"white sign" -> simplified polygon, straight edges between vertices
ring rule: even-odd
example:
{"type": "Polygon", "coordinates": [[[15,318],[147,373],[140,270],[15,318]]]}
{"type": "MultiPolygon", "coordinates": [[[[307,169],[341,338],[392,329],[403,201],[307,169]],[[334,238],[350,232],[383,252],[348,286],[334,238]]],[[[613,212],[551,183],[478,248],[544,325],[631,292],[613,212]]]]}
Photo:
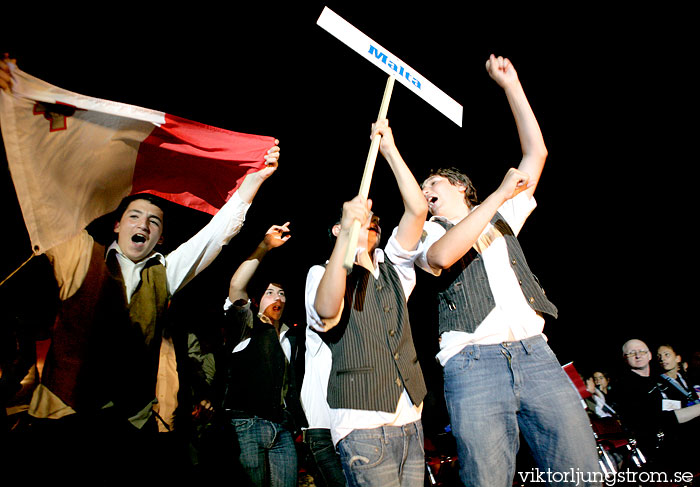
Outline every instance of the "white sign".
{"type": "Polygon", "coordinates": [[[327,7],[325,7],[316,24],[321,27],[388,74],[422,98],[451,120],[461,127],[462,123],[463,110],[462,106],[405,63],[350,24],[327,7]]]}

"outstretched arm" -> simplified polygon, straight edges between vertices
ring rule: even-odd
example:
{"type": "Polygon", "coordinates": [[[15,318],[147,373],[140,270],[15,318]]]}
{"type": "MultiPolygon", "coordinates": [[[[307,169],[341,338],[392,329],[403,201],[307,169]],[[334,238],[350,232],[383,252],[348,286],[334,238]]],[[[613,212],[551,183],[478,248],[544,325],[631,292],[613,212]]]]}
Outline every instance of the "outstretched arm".
{"type": "Polygon", "coordinates": [[[528,174],[512,167],[507,173],[499,188],[487,198],[466,217],[448,231],[428,249],[427,260],[430,266],[435,269],[446,269],[450,267],[467,253],[473,246],[487,225],[504,202],[523,191],[529,190],[528,174]]]}
{"type": "Polygon", "coordinates": [[[169,289],[172,295],[178,291],[212,262],[220,252],[223,245],[227,244],[239,232],[243,225],[247,211],[261,185],[277,170],[280,152],[280,146],[276,145],[269,150],[265,157],[266,165],[263,169],[247,175],[238,189],[217,213],[212,218],[206,226],[186,242],[181,245],[166,257],[168,263],[166,267],[169,289]]]}
{"type": "Polygon", "coordinates": [[[243,201],[249,204],[252,202],[260,187],[277,169],[280,154],[279,141],[275,140],[275,146],[270,148],[265,156],[265,167],[259,171],[247,175],[238,190],[238,194],[243,201]]]}
{"type": "Polygon", "coordinates": [[[262,260],[269,251],[282,245],[292,236],[289,233],[289,221],[282,225],[273,225],[267,231],[264,238],[258,245],[251,255],[243,262],[240,265],[234,273],[231,279],[229,289],[229,298],[232,303],[241,300],[247,301],[248,297],[247,288],[250,281],[257,270],[262,260]]]}
{"type": "Polygon", "coordinates": [[[427,202],[417,181],[400,154],[395,144],[392,130],[389,126],[387,119],[373,124],[372,137],[377,133],[381,135],[380,151],[389,164],[395,177],[404,205],[404,212],[400,220],[396,236],[398,242],[404,250],[411,251],[415,249],[421,236],[428,211],[427,202]]]}
{"type": "Polygon", "coordinates": [[[517,169],[528,174],[530,185],[527,191],[532,195],[538,182],[548,154],[539,125],[525,94],[515,69],[509,59],[492,55],[486,63],[486,68],[490,76],[503,88],[514,116],[519,136],[523,156],[517,169]]]}
{"type": "Polygon", "coordinates": [[[504,202],[522,192],[527,192],[531,197],[534,192],[546,160],[547,152],[540,128],[523,90],[515,69],[508,59],[492,54],[486,64],[487,72],[504,90],[512,110],[518,130],[523,156],[517,169],[510,168],[499,188],[474,209],[461,221],[430,247],[427,254],[427,261],[433,269],[447,269],[470,250],[484,229],[504,202]]]}
{"type": "MultiPolygon", "coordinates": [[[[366,230],[370,218],[371,202],[359,195],[343,205],[343,212],[340,226],[337,232],[335,245],[323,276],[320,281],[314,302],[315,309],[322,321],[328,320],[333,324],[341,309],[345,293],[347,272],[343,264],[344,257],[349,244],[350,232],[354,220],[360,221],[366,230]]],[[[372,139],[376,133],[381,135],[380,151],[389,164],[394,174],[404,203],[404,213],[399,223],[396,239],[404,250],[412,251],[416,248],[422,233],[422,229],[428,210],[427,203],[417,182],[396,148],[392,132],[386,120],[373,124],[372,139]]]]}

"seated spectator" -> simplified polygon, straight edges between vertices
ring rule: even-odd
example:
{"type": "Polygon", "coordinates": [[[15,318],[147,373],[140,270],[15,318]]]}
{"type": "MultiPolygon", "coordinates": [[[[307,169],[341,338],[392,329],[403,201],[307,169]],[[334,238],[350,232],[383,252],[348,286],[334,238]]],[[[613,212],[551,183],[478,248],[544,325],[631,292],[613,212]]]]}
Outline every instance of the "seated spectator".
{"type": "Polygon", "coordinates": [[[590,413],[600,418],[609,417],[613,417],[616,413],[614,409],[606,402],[606,395],[596,386],[595,377],[591,376],[585,380],[586,388],[591,394],[591,397],[585,399],[586,407],[590,413]]]}
{"type": "Polygon", "coordinates": [[[664,404],[666,409],[677,409],[691,405],[700,403],[698,396],[692,385],[688,383],[686,370],[681,371],[682,365],[682,360],[681,355],[677,353],[672,345],[668,344],[663,344],[657,348],[657,359],[662,370],[659,383],[666,400],[664,404]]]}
{"type": "Polygon", "coordinates": [[[644,341],[633,339],[626,342],[622,349],[624,358],[628,367],[618,384],[617,409],[622,424],[637,441],[640,448],[650,461],[649,465],[652,469],[684,472],[697,471],[697,454],[694,448],[700,422],[700,404],[671,411],[663,409],[663,395],[657,379],[651,372],[651,352],[644,341]]]}
{"type": "Polygon", "coordinates": [[[610,377],[608,373],[600,370],[595,370],[592,375],[595,385],[605,396],[606,402],[612,406],[610,407],[614,407],[614,399],[613,401],[614,393],[611,384],[610,377]]]}

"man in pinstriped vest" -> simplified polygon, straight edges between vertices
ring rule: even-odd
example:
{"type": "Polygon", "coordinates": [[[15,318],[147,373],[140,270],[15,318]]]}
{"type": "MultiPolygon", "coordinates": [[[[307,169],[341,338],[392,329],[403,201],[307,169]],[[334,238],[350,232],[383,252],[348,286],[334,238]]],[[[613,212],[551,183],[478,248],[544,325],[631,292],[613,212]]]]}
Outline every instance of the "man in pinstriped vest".
{"type": "Polygon", "coordinates": [[[424,254],[416,261],[420,267],[439,276],[437,289],[440,342],[438,359],[443,366],[446,404],[457,445],[461,479],[466,486],[505,487],[513,484],[520,432],[526,440],[539,469],[553,473],[550,484],[598,485],[602,479],[598,466],[594,437],[579,398],[542,334],[545,314],[557,317],[557,309],[547,298],[529,267],[516,237],[535,205],[533,194],[548,155],[540,129],[513,66],[508,59],[491,55],[485,66],[489,74],[505,92],[515,118],[524,157],[517,168],[510,169],[499,188],[479,205],[470,179],[455,168],[434,171],[423,183],[423,191],[433,217],[427,225],[423,244],[424,254]],[[564,478],[573,471],[577,478],[564,478]]]}
{"type": "Polygon", "coordinates": [[[306,303],[308,324],[322,336],[332,352],[332,362],[327,390],[327,400],[330,407],[331,437],[339,452],[348,485],[405,486],[423,487],[425,469],[421,415],[426,388],[412,338],[406,302],[415,284],[414,263],[427,213],[427,205],[418,184],[396,148],[391,130],[386,122],[380,122],[372,131],[382,135],[380,150],[394,173],[404,204],[404,212],[399,224],[390,237],[384,250],[378,249],[381,230],[377,217],[371,214],[371,202],[359,196],[344,204],[341,221],[332,230],[337,240],[327,265],[311,267],[307,278],[306,303]],[[353,269],[348,275],[343,263],[353,220],[363,222],[357,244],[358,248],[353,269]]]}

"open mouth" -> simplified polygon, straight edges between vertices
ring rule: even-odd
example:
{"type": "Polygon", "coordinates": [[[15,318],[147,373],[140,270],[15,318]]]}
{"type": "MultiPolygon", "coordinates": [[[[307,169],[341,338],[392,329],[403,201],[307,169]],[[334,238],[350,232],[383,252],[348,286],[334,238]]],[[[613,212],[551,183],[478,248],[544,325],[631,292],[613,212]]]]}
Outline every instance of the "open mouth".
{"type": "Polygon", "coordinates": [[[271,312],[276,314],[281,313],[282,309],[283,309],[281,305],[274,305],[269,308],[271,312]]]}
{"type": "Polygon", "coordinates": [[[432,197],[428,198],[428,203],[431,204],[435,204],[438,200],[437,196],[430,196],[432,197]]]}
{"type": "Polygon", "coordinates": [[[133,242],[137,244],[142,244],[146,242],[146,238],[144,235],[140,234],[136,234],[131,237],[132,242],[133,242]]]}

